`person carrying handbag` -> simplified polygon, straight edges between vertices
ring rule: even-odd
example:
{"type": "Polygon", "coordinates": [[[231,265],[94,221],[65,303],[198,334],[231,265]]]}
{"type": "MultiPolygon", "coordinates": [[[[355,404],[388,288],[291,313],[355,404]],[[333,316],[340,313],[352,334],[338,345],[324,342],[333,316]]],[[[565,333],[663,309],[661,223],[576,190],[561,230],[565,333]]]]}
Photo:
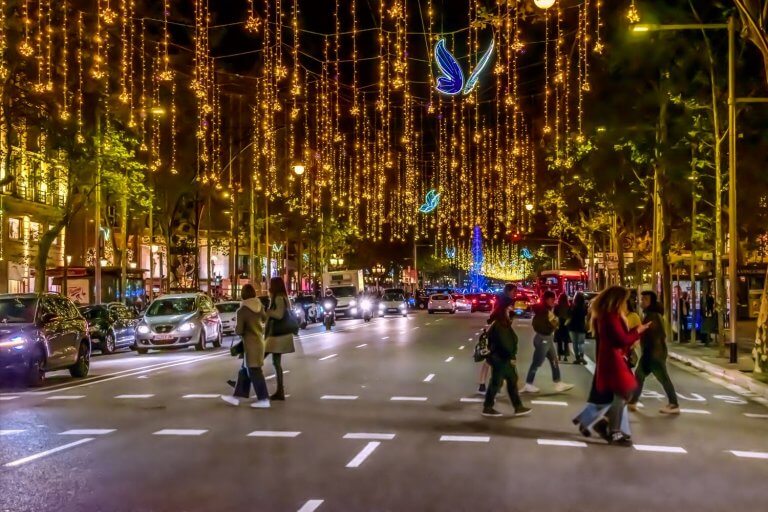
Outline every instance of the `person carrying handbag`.
{"type": "Polygon", "coordinates": [[[270,280],[269,292],[270,298],[270,304],[267,314],[266,343],[265,354],[271,354],[277,382],[277,391],[269,398],[272,400],[285,401],[284,378],[282,364],[282,354],[295,352],[294,336],[298,331],[298,323],[295,316],[291,310],[285,284],[282,278],[275,277],[270,280]]]}

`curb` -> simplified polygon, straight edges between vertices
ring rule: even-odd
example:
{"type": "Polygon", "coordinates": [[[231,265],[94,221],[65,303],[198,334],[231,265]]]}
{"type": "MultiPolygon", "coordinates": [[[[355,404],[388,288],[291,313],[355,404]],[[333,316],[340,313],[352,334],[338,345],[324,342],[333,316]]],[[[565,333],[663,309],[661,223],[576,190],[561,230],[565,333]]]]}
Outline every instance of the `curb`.
{"type": "Polygon", "coordinates": [[[725,380],[728,382],[746,389],[758,396],[763,398],[768,399],[768,385],[747,376],[736,370],[727,369],[712,363],[707,362],[697,357],[685,355],[670,350],[669,355],[671,358],[706,373],[725,380]]]}

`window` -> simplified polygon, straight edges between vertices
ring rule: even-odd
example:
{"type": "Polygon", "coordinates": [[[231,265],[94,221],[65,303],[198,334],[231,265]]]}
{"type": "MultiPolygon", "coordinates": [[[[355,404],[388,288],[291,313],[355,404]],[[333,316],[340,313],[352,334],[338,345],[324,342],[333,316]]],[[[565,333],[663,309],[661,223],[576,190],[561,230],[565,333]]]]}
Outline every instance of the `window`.
{"type": "Polygon", "coordinates": [[[21,239],[21,220],[17,218],[9,218],[9,238],[12,239],[17,240],[21,239]]]}
{"type": "Polygon", "coordinates": [[[29,222],[29,237],[30,241],[39,241],[41,234],[41,227],[40,223],[36,222],[29,222]]]}

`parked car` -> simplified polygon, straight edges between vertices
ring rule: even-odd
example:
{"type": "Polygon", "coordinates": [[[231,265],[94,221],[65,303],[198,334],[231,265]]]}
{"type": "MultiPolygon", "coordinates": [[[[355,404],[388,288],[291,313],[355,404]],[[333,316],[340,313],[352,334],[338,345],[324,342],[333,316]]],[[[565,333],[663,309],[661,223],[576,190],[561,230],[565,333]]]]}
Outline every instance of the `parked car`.
{"type": "Polygon", "coordinates": [[[227,301],[216,303],[215,306],[218,311],[221,323],[223,335],[234,335],[236,326],[236,314],[241,305],[240,301],[227,301]]]}
{"type": "Polygon", "coordinates": [[[2,294],[0,298],[0,375],[13,374],[22,376],[30,386],[40,386],[44,381],[46,372],[67,369],[73,377],[87,377],[90,368],[91,345],[88,332],[88,324],[76,307],[68,298],[54,294],[2,294]]]}
{"type": "Polygon", "coordinates": [[[470,300],[465,296],[461,294],[453,294],[452,296],[454,300],[456,307],[456,311],[463,311],[472,312],[472,305],[470,300]]]}
{"type": "Polygon", "coordinates": [[[205,350],[207,342],[212,342],[214,347],[220,347],[222,342],[222,328],[219,314],[210,297],[202,293],[186,293],[161,296],[153,301],[136,327],[136,349],[138,354],[145,354],[150,349],[173,349],[193,346],[200,351],[205,350]]]}
{"type": "MultiPolygon", "coordinates": [[[[301,329],[306,329],[308,325],[306,314],[304,308],[300,305],[296,305],[293,300],[289,298],[289,302],[292,309],[297,318],[298,324],[301,329]]],[[[270,305],[270,299],[268,295],[259,297],[266,311],[270,305]]]]}
{"type": "Polygon", "coordinates": [[[489,312],[493,309],[495,302],[495,295],[488,293],[479,293],[477,294],[467,295],[467,297],[471,297],[471,312],[474,313],[479,311],[482,312],[489,312]]]}
{"type": "Polygon", "coordinates": [[[455,304],[450,294],[434,294],[430,296],[427,309],[429,314],[433,314],[437,312],[446,312],[452,314],[456,313],[455,304]]]}
{"type": "Polygon", "coordinates": [[[394,291],[386,291],[378,305],[379,316],[394,315],[400,315],[403,317],[407,317],[408,306],[404,295],[402,292],[394,291]]]}
{"type": "Polygon", "coordinates": [[[98,349],[104,354],[110,354],[119,348],[132,347],[135,341],[135,329],[138,318],[134,311],[121,303],[110,303],[105,305],[93,305],[80,307],[79,311],[88,322],[89,332],[92,348],[98,349]]]}

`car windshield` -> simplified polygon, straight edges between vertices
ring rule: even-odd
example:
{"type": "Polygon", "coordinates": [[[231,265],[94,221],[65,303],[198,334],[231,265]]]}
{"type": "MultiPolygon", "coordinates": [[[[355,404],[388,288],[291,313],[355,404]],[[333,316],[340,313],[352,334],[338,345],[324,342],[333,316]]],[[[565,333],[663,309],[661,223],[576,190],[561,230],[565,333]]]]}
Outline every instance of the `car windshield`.
{"type": "Polygon", "coordinates": [[[4,298],[0,300],[0,322],[5,323],[34,323],[37,302],[37,298],[4,298]]]}
{"type": "Polygon", "coordinates": [[[195,297],[184,297],[182,298],[164,298],[154,301],[150,306],[147,312],[147,316],[167,316],[190,313],[195,310],[195,297]]]}
{"type": "Polygon", "coordinates": [[[80,311],[86,320],[93,320],[101,318],[107,318],[106,311],[102,308],[95,307],[97,308],[80,308],[80,311]]]}
{"type": "Polygon", "coordinates": [[[215,306],[219,313],[233,313],[237,311],[240,307],[240,303],[234,302],[228,303],[220,303],[215,305],[215,306]]]}
{"type": "Polygon", "coordinates": [[[404,299],[403,295],[398,293],[389,293],[384,295],[383,300],[388,302],[395,301],[403,301],[404,299]]]}
{"type": "Polygon", "coordinates": [[[356,291],[355,287],[351,286],[347,286],[343,287],[336,287],[332,288],[334,296],[339,297],[353,297],[356,295],[356,291]]]}

